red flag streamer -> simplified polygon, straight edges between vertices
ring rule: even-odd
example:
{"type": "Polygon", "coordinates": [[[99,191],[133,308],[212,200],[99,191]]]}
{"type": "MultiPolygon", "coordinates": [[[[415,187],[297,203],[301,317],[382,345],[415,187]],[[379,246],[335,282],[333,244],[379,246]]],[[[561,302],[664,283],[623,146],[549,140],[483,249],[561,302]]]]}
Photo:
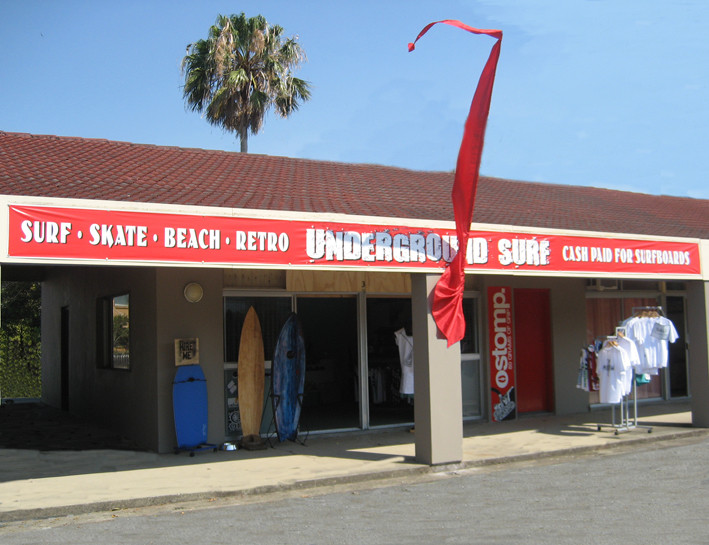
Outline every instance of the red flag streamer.
{"type": "Polygon", "coordinates": [[[415,43],[435,24],[442,23],[454,26],[472,33],[489,35],[497,40],[492,49],[479,80],[465,125],[463,137],[457,161],[452,197],[458,242],[458,252],[437,283],[433,294],[432,313],[438,328],[447,340],[449,347],[462,339],[465,333],[465,322],[462,306],[464,287],[464,273],[466,252],[472,220],[485,132],[497,64],[499,58],[502,35],[502,30],[483,30],[474,28],[455,20],[443,20],[428,24],[419,34],[414,42],[408,44],[409,51],[414,51],[415,43]]]}

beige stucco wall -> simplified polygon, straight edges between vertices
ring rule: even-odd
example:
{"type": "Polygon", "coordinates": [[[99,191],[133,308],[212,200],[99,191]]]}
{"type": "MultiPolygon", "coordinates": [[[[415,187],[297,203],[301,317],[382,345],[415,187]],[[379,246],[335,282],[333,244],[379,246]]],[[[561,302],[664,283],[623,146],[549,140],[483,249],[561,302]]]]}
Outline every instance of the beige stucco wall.
{"type": "Polygon", "coordinates": [[[71,413],[92,419],[129,437],[150,450],[169,453],[176,444],[172,404],[172,384],[175,372],[174,357],[174,339],[198,337],[200,341],[200,361],[207,379],[209,407],[209,442],[221,443],[224,437],[222,307],[223,271],[214,269],[90,267],[49,268],[43,285],[42,324],[43,347],[42,358],[43,400],[53,406],[61,406],[60,353],[60,316],[62,306],[68,306],[70,314],[70,332],[69,353],[70,363],[69,408],[71,413]],[[131,371],[101,369],[96,366],[96,298],[128,292],[130,296],[131,371]],[[199,282],[204,288],[204,298],[198,303],[188,303],[183,296],[184,286],[191,281],[199,282]]]}
{"type": "Polygon", "coordinates": [[[174,350],[174,340],[178,338],[198,338],[200,346],[200,364],[206,377],[208,394],[208,442],[220,444],[224,439],[223,356],[223,270],[217,269],[160,268],[156,272],[156,291],[157,315],[156,348],[157,386],[156,390],[159,434],[158,449],[162,452],[171,451],[176,445],[172,400],[172,385],[175,373],[174,350]],[[204,292],[202,300],[196,303],[188,303],[183,295],[184,286],[190,282],[197,282],[202,285],[204,292]]]}
{"type": "Polygon", "coordinates": [[[69,409],[71,413],[85,417],[134,439],[142,446],[152,449],[157,448],[157,428],[155,394],[157,379],[155,365],[155,270],[146,268],[86,267],[55,267],[48,270],[43,284],[42,319],[42,367],[43,401],[58,408],[61,404],[60,355],[61,308],[65,306],[69,308],[69,409]],[[97,298],[130,293],[131,371],[98,368],[96,346],[97,298]]]}

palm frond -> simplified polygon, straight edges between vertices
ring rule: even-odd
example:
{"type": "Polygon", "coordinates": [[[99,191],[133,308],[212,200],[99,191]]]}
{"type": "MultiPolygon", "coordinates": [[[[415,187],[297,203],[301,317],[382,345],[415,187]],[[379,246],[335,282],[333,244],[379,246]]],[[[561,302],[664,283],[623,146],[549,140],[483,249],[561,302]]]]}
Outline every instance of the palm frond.
{"type": "Polygon", "coordinates": [[[236,132],[242,140],[242,151],[245,151],[245,141],[249,132],[256,135],[260,130],[267,112],[272,106],[279,116],[286,117],[298,109],[301,103],[310,99],[310,83],[292,76],[292,71],[306,59],[304,51],[295,38],[283,38],[283,27],[269,24],[262,15],[249,18],[243,13],[236,15],[219,15],[209,30],[207,39],[194,42],[188,45],[180,67],[184,78],[183,96],[187,107],[193,111],[203,112],[208,122],[223,129],[236,132]]]}

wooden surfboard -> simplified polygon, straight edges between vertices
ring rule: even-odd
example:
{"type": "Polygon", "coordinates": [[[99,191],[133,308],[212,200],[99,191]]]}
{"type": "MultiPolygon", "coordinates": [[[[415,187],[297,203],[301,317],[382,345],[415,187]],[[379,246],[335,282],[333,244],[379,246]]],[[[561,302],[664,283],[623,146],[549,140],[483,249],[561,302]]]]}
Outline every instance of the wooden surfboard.
{"type": "Polygon", "coordinates": [[[265,371],[264,362],[264,348],[261,327],[255,310],[252,306],[247,313],[242,329],[239,348],[237,373],[238,377],[238,403],[241,421],[242,431],[245,441],[258,443],[263,409],[265,371]]]}
{"type": "Polygon", "coordinates": [[[274,416],[277,434],[280,441],[296,439],[298,430],[305,375],[305,345],[300,326],[296,314],[292,312],[279,334],[274,354],[272,368],[272,395],[274,416]]]}

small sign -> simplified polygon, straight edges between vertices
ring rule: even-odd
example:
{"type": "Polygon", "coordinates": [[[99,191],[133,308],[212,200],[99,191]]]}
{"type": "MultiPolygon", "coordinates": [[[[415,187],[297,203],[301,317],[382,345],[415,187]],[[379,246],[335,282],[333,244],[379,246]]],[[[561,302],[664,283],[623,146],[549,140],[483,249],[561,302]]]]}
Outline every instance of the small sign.
{"type": "Polygon", "coordinates": [[[199,341],[197,337],[193,339],[175,339],[175,365],[178,366],[198,364],[199,362],[199,341]]]}

